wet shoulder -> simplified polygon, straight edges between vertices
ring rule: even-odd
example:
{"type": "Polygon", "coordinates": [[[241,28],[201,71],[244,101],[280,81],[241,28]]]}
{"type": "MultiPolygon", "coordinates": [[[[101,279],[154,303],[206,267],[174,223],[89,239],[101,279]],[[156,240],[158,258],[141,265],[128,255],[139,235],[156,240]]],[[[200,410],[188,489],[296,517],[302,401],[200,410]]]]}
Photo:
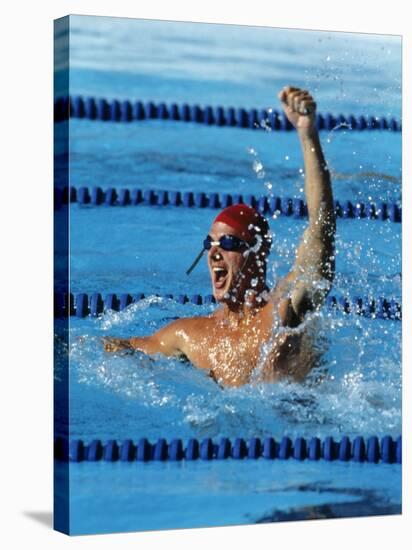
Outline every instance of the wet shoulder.
{"type": "Polygon", "coordinates": [[[194,317],[182,318],[175,322],[175,326],[176,332],[181,334],[183,336],[187,336],[192,337],[196,335],[204,335],[206,331],[210,330],[215,323],[212,317],[206,316],[198,316],[194,317]]]}

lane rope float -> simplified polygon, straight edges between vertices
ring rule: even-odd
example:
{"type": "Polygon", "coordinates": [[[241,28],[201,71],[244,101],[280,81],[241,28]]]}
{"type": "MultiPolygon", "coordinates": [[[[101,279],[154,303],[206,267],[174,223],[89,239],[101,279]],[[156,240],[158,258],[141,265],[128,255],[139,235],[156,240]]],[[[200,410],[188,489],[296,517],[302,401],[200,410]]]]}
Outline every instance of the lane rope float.
{"type": "MultiPolygon", "coordinates": [[[[73,118],[124,123],[145,120],[156,119],[198,123],[220,127],[232,127],[278,131],[291,131],[293,128],[284,113],[276,110],[253,108],[249,109],[207,105],[205,106],[173,103],[169,105],[163,102],[157,103],[151,101],[145,102],[126,99],[122,100],[77,96],[61,97],[54,102],[54,121],[59,122],[73,118]]],[[[316,122],[318,130],[327,130],[342,129],[359,131],[372,130],[386,130],[394,132],[402,132],[402,123],[394,118],[379,117],[372,115],[349,116],[317,113],[316,122]]]]}
{"type": "MultiPolygon", "coordinates": [[[[223,193],[214,193],[183,191],[172,191],[134,188],[130,189],[118,189],[111,187],[104,190],[100,187],[66,187],[54,188],[54,206],[57,210],[70,203],[77,203],[82,206],[139,206],[137,205],[163,207],[168,206],[192,208],[204,208],[219,209],[235,204],[243,203],[257,209],[261,214],[280,215],[296,218],[306,218],[308,214],[307,205],[302,199],[260,196],[223,193]]],[[[336,216],[340,218],[353,219],[365,219],[387,221],[402,223],[402,208],[396,203],[390,203],[382,202],[378,204],[347,200],[342,202],[334,200],[336,216]]]]}
{"type": "Polygon", "coordinates": [[[232,440],[223,436],[217,443],[210,438],[199,439],[191,438],[185,443],[179,438],[172,439],[168,442],[164,437],[153,443],[143,436],[136,443],[129,439],[118,442],[112,439],[105,442],[99,439],[94,439],[87,444],[81,439],[55,438],[54,455],[57,460],[75,462],[92,462],[101,461],[110,462],[189,461],[197,460],[250,459],[286,460],[292,458],[298,461],[306,460],[327,462],[335,461],[382,464],[402,464],[402,435],[394,439],[388,434],[380,439],[376,436],[365,437],[357,436],[352,441],[345,435],[339,442],[329,435],[322,440],[317,437],[308,438],[298,437],[294,440],[284,435],[279,441],[271,437],[246,439],[239,437],[232,440]]]}
{"type": "MultiPolygon", "coordinates": [[[[100,292],[91,294],[81,293],[75,295],[57,292],[54,296],[54,314],[56,318],[62,318],[71,317],[84,318],[88,316],[97,317],[109,310],[122,311],[127,307],[146,298],[145,293],[137,293],[133,294],[127,293],[120,294],[108,293],[104,298],[100,292]]],[[[327,308],[331,311],[347,314],[353,314],[374,319],[393,320],[402,320],[402,304],[395,299],[382,297],[374,298],[356,296],[352,297],[328,295],[325,302],[327,308]]],[[[213,295],[203,295],[198,294],[189,295],[183,294],[162,294],[154,297],[173,300],[181,304],[206,305],[217,304],[213,295]]]]}

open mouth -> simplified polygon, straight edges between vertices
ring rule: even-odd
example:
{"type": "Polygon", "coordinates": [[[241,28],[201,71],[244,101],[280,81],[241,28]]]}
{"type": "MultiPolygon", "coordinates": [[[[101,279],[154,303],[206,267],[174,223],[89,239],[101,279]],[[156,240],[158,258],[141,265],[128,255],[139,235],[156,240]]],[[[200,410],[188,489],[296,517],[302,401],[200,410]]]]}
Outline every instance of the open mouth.
{"type": "Polygon", "coordinates": [[[227,280],[228,272],[226,268],[222,267],[217,267],[217,266],[212,268],[213,274],[213,283],[215,288],[218,289],[222,289],[225,285],[227,280]]]}

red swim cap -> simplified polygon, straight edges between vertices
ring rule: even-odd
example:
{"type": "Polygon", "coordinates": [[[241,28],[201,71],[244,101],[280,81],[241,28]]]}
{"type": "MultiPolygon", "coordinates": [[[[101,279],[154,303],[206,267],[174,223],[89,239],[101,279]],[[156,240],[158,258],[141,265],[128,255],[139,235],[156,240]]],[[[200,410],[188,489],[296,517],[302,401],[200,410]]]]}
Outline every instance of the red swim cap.
{"type": "Polygon", "coordinates": [[[261,235],[264,241],[270,241],[269,229],[269,225],[266,219],[258,212],[255,209],[244,204],[237,204],[228,207],[221,211],[215,219],[213,223],[218,222],[222,222],[234,228],[243,232],[246,239],[252,240],[255,236],[257,234],[261,235]]]}

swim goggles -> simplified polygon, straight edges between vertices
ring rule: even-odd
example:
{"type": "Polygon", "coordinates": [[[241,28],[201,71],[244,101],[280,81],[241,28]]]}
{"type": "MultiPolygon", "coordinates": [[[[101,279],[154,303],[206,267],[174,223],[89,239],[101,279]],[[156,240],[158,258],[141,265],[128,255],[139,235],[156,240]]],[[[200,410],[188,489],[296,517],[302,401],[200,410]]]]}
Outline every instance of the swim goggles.
{"type": "Polygon", "coordinates": [[[200,260],[203,254],[206,250],[210,250],[213,246],[217,246],[221,248],[226,251],[231,251],[240,252],[248,249],[254,245],[254,244],[238,238],[238,237],[231,235],[224,235],[218,240],[215,242],[209,234],[203,242],[203,248],[194,261],[190,267],[186,272],[187,276],[191,273],[197,264],[200,260]]]}

